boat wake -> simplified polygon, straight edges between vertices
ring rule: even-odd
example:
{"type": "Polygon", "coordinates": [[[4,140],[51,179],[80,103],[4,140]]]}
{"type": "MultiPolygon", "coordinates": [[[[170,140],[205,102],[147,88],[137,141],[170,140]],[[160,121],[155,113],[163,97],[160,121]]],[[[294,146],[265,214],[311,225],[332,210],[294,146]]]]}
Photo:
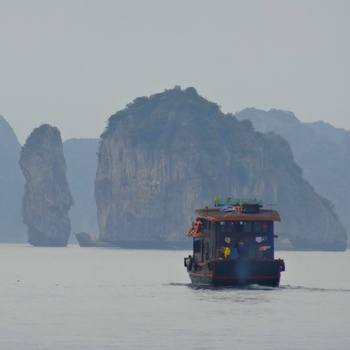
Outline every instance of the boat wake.
{"type": "Polygon", "coordinates": [[[314,292],[342,292],[349,293],[350,289],[338,288],[322,288],[301,286],[281,285],[278,287],[273,287],[257,285],[239,286],[220,286],[202,285],[198,285],[190,283],[180,283],[172,282],[174,283],[164,284],[170,286],[186,287],[190,288],[194,290],[208,290],[212,291],[219,290],[217,291],[230,290],[235,290],[258,291],[262,291],[267,290],[265,291],[289,290],[289,291],[293,290],[297,291],[314,292]]]}
{"type": "Polygon", "coordinates": [[[194,290],[275,290],[279,288],[258,285],[240,286],[221,286],[203,285],[193,284],[190,282],[188,283],[173,283],[165,284],[163,285],[172,286],[177,286],[186,287],[190,288],[194,290]]]}
{"type": "Polygon", "coordinates": [[[190,285],[192,283],[188,282],[190,283],[177,283],[173,282],[175,283],[164,284],[162,285],[169,286],[186,286],[186,287],[190,285]]]}
{"type": "Polygon", "coordinates": [[[266,286],[257,285],[237,286],[220,286],[200,285],[193,285],[191,284],[187,286],[195,290],[214,290],[221,291],[226,290],[253,291],[255,290],[260,291],[264,290],[268,291],[272,291],[277,289],[279,288],[266,286]]]}
{"type": "Polygon", "coordinates": [[[319,292],[350,292],[350,289],[338,288],[322,288],[314,287],[298,286],[284,285],[280,285],[279,289],[293,290],[300,291],[319,292]]]}

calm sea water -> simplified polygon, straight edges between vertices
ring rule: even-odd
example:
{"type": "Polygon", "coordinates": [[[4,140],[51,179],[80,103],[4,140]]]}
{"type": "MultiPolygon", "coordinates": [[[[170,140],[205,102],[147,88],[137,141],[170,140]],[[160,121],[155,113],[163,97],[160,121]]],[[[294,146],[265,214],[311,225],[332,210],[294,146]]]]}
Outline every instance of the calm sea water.
{"type": "Polygon", "coordinates": [[[286,270],[283,274],[280,288],[261,288],[257,287],[216,289],[191,287],[188,276],[183,265],[183,257],[190,253],[185,251],[120,250],[114,249],[84,248],[73,245],[66,248],[38,248],[27,245],[0,245],[0,264],[1,272],[0,295],[0,349],[64,350],[115,349],[272,349],[350,349],[350,251],[343,253],[313,252],[277,252],[276,256],[286,260],[286,270]]]}

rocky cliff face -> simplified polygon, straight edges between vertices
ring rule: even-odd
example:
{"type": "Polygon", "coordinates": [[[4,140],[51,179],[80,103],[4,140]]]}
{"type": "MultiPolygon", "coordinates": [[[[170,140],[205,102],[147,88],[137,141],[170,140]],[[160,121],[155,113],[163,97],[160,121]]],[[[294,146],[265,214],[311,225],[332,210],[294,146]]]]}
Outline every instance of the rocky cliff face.
{"type": "Polygon", "coordinates": [[[24,179],[18,164],[19,157],[21,146],[12,128],[2,116],[0,116],[0,201],[0,242],[11,243],[22,243],[26,241],[26,229],[22,222],[20,213],[21,203],[21,198],[23,193],[24,179]]]}
{"type": "Polygon", "coordinates": [[[267,203],[277,203],[283,221],[278,230],[284,233],[283,239],[292,239],[296,249],[330,249],[343,250],[346,246],[346,236],[344,228],[339,222],[328,202],[317,195],[311,186],[303,180],[301,170],[294,162],[290,147],[280,136],[255,132],[250,121],[239,122],[233,115],[224,115],[216,104],[210,102],[199,96],[193,87],[183,90],[176,88],[154,96],[138,98],[124,110],[112,116],[105,131],[102,135],[98,155],[98,166],[95,185],[98,219],[101,240],[110,242],[127,241],[161,241],[182,242],[186,240],[185,233],[191,222],[194,209],[212,204],[214,196],[252,197],[261,198],[267,203]]]}
{"type": "Polygon", "coordinates": [[[33,130],[21,151],[19,163],[26,180],[25,189],[25,193],[23,197],[22,208],[23,221],[27,225],[28,237],[29,243],[35,246],[65,246],[67,245],[71,227],[68,212],[73,203],[66,177],[66,166],[63,154],[62,142],[59,130],[55,127],[45,124],[33,130]]]}
{"type": "MultiPolygon", "coordinates": [[[[276,132],[289,142],[296,162],[303,170],[303,175],[308,182],[315,188],[316,192],[331,201],[338,216],[344,227],[350,227],[350,217],[348,211],[350,196],[350,184],[348,180],[350,177],[350,141],[347,146],[346,139],[350,133],[343,129],[334,128],[330,125],[322,122],[314,123],[302,123],[290,112],[276,110],[264,111],[251,108],[240,112],[235,116],[240,120],[249,119],[253,124],[256,130],[262,132],[276,132]]],[[[327,230],[329,236],[332,236],[331,231],[327,230]]]]}

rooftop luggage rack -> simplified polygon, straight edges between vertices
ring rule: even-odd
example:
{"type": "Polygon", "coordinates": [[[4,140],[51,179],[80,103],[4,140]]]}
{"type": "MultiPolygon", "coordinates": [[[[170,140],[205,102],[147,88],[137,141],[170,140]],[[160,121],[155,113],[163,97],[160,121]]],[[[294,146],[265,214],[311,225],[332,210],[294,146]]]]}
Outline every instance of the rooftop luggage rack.
{"type": "Polygon", "coordinates": [[[253,198],[230,198],[232,197],[222,198],[214,197],[215,206],[228,205],[236,205],[238,204],[242,206],[244,204],[255,204],[260,206],[261,208],[263,205],[263,201],[259,199],[253,198]]]}

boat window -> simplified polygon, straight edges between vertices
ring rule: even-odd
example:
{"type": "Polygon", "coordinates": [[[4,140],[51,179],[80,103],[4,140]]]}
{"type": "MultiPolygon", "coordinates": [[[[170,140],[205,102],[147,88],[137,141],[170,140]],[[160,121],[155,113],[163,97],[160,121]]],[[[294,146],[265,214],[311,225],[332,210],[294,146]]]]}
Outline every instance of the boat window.
{"type": "Polygon", "coordinates": [[[254,222],[254,232],[258,233],[262,232],[262,223],[258,221],[256,222],[254,222]]]}
{"type": "Polygon", "coordinates": [[[238,222],[236,224],[236,229],[238,233],[243,232],[244,225],[243,221],[238,222]]]}
{"type": "Polygon", "coordinates": [[[264,233],[268,232],[269,227],[269,223],[267,222],[262,222],[261,225],[261,232],[265,232],[264,233]]]}
{"type": "Polygon", "coordinates": [[[222,221],[220,223],[219,221],[220,232],[226,232],[226,222],[222,221]]]}
{"type": "Polygon", "coordinates": [[[196,240],[194,243],[194,253],[200,253],[201,251],[201,240],[196,240]]]}
{"type": "Polygon", "coordinates": [[[263,221],[258,221],[254,222],[254,232],[257,233],[268,233],[269,231],[269,222],[263,221]]]}
{"type": "Polygon", "coordinates": [[[227,232],[231,232],[230,233],[234,232],[234,222],[232,221],[228,221],[227,224],[227,232]]]}
{"type": "Polygon", "coordinates": [[[201,259],[203,263],[204,260],[205,246],[204,240],[201,240],[201,259]]]}
{"type": "Polygon", "coordinates": [[[249,222],[245,221],[247,222],[244,222],[244,232],[247,233],[252,232],[252,223],[248,221],[249,222]]]}
{"type": "Polygon", "coordinates": [[[237,232],[241,232],[248,233],[252,232],[252,222],[248,221],[239,221],[241,222],[237,222],[236,227],[237,232]]]}
{"type": "Polygon", "coordinates": [[[204,219],[200,220],[202,221],[203,227],[203,228],[207,229],[208,227],[208,221],[204,219]]]}

